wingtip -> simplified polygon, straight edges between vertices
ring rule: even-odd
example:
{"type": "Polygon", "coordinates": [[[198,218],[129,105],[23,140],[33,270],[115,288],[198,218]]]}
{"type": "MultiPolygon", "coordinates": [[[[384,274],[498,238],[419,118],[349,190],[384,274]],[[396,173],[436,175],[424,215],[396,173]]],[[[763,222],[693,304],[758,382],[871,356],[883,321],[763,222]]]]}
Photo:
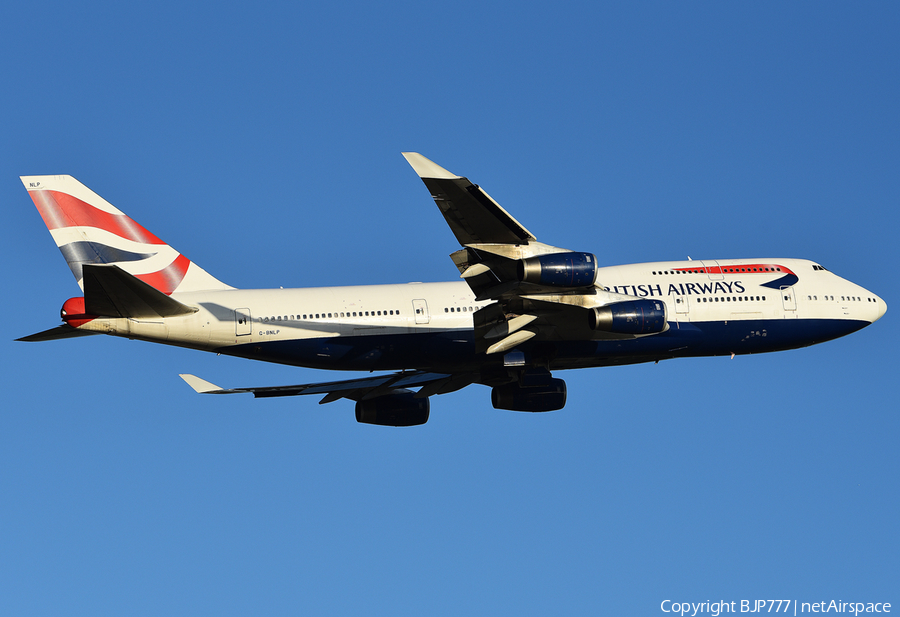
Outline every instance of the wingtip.
{"type": "Polygon", "coordinates": [[[402,154],[420,178],[455,179],[460,177],[443,168],[421,154],[414,152],[403,152],[402,154]]]}
{"type": "Polygon", "coordinates": [[[193,389],[198,393],[212,393],[223,392],[224,390],[218,386],[191,374],[179,374],[180,377],[193,389]]]}

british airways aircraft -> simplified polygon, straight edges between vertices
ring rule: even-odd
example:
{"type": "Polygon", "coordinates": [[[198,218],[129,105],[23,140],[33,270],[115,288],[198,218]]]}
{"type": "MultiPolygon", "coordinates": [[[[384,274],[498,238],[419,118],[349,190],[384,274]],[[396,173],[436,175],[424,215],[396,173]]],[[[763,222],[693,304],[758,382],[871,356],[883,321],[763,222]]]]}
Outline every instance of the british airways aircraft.
{"type": "Polygon", "coordinates": [[[251,392],[257,397],[320,395],[322,404],[345,398],[356,401],[356,419],[364,424],[415,426],[428,421],[430,396],[449,393],[475,383],[490,386],[493,408],[533,412],[559,410],[566,404],[566,385],[551,372],[569,369],[641,363],[683,357],[749,354],[800,348],[850,334],[878,320],[887,310],[883,299],[809,260],[773,258],[677,261],[601,267],[592,253],[571,251],[542,243],[478,186],[414,152],[403,155],[423,181],[462,248],[450,255],[462,280],[457,282],[262,290],[237,289],[219,281],[71,176],[26,176],[21,179],[84,293],[63,303],[60,326],[18,340],[39,341],[94,334],[105,334],[302,367],[391,373],[333,382],[269,387],[222,388],[190,374],[181,377],[198,392],[220,394],[251,392]]]}

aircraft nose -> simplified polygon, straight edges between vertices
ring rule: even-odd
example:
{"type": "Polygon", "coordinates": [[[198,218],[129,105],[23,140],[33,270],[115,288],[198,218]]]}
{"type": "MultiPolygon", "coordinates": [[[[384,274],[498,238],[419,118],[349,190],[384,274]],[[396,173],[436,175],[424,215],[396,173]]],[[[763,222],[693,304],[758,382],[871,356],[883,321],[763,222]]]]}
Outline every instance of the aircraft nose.
{"type": "Polygon", "coordinates": [[[875,317],[873,320],[873,323],[879,319],[885,314],[887,309],[886,302],[876,295],[875,298],[877,305],[875,317]]]}
{"type": "Polygon", "coordinates": [[[886,312],[887,308],[886,302],[880,297],[864,289],[866,295],[865,299],[872,302],[875,305],[869,305],[866,309],[866,317],[869,322],[872,323],[879,320],[886,312]]]}

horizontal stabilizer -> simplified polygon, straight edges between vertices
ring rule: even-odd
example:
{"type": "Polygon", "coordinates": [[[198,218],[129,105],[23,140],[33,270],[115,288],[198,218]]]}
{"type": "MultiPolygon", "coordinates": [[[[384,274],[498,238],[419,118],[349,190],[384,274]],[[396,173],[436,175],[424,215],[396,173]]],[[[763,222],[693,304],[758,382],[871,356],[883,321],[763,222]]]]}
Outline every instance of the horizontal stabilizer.
{"type": "Polygon", "coordinates": [[[17,341],[32,342],[38,342],[86,336],[90,335],[99,334],[99,332],[81,330],[64,324],[41,332],[17,339],[17,341]]]}
{"type": "Polygon", "coordinates": [[[140,319],[143,318],[162,318],[193,313],[198,310],[181,303],[115,265],[84,265],[83,270],[84,275],[85,313],[92,315],[140,319]]]}

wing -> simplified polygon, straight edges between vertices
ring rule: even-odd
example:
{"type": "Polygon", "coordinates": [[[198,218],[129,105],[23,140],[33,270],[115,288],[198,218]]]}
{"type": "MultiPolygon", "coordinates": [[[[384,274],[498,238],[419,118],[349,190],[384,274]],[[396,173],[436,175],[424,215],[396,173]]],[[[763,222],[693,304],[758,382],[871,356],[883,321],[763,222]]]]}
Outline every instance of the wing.
{"type": "Polygon", "coordinates": [[[551,246],[541,242],[477,185],[446,170],[418,153],[402,153],[423,181],[462,248],[451,255],[462,279],[466,281],[479,301],[494,301],[474,314],[476,351],[488,354],[504,353],[528,341],[627,339],[665,331],[665,305],[630,296],[608,292],[597,280],[599,270],[595,255],[551,246]]]}
{"type": "Polygon", "coordinates": [[[477,185],[473,184],[466,178],[454,175],[418,153],[407,152],[402,154],[424,182],[452,231],[461,245],[477,243],[526,243],[537,239],[477,185]]]}
{"type": "Polygon", "coordinates": [[[251,393],[258,398],[303,395],[325,395],[320,404],[328,403],[344,398],[358,401],[419,387],[415,397],[419,398],[456,391],[472,383],[477,379],[477,375],[454,375],[414,371],[339,381],[297,385],[224,389],[198,377],[188,374],[179,375],[197,392],[207,394],[222,394],[251,393]]]}

